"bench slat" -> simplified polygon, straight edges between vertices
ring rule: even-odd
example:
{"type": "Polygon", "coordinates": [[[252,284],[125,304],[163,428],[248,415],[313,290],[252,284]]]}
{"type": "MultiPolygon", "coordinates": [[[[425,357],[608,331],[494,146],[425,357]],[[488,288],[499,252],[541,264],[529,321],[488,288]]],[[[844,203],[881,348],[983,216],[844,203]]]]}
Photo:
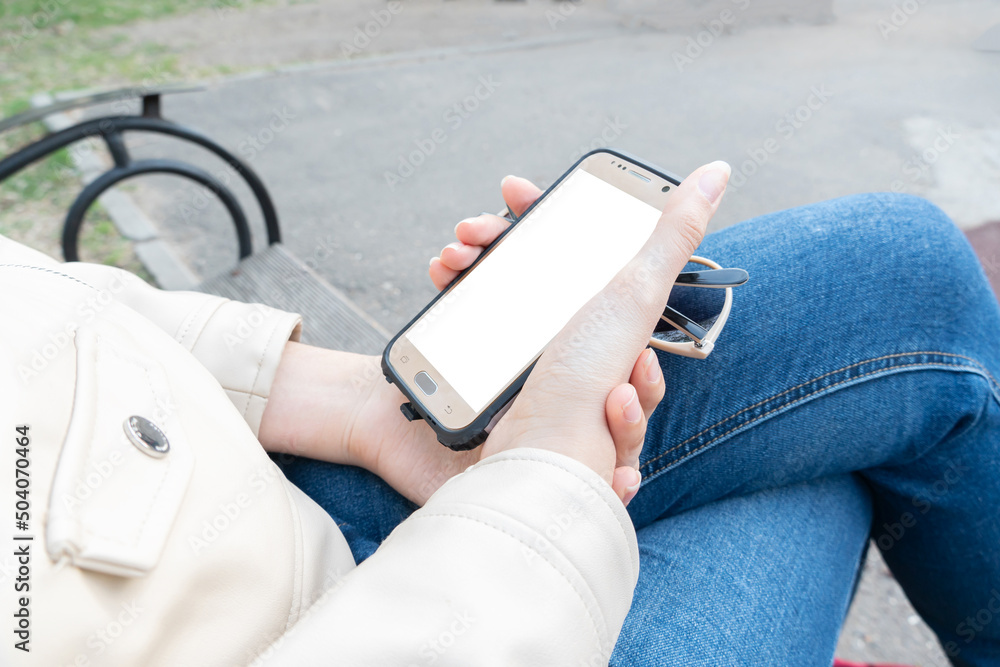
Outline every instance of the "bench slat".
{"type": "Polygon", "coordinates": [[[322,347],[366,354],[380,354],[389,340],[388,332],[363,312],[344,295],[306,266],[281,244],[273,244],[265,250],[243,260],[236,268],[205,281],[195,289],[199,291],[249,303],[260,303],[286,311],[299,313],[304,317],[302,342],[322,347]]]}

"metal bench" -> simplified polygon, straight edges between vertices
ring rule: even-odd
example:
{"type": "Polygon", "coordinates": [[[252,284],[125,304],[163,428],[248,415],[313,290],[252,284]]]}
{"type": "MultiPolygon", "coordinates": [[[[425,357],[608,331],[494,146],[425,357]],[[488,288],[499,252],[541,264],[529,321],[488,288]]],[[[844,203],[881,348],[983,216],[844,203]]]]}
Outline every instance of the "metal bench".
{"type": "MultiPolygon", "coordinates": [[[[63,226],[62,249],[65,261],[78,261],[78,239],[88,208],[111,188],[125,180],[152,173],[168,173],[191,180],[213,191],[228,212],[235,227],[239,262],[233,267],[194,286],[196,290],[238,300],[258,303],[302,314],[305,320],[303,341],[315,345],[361,353],[380,353],[388,339],[388,333],[337,289],[330,285],[281,244],[281,234],[276,210],[261,178],[236,156],[206,136],[162,117],[162,95],[197,92],[205,88],[173,85],[154,88],[131,88],[77,96],[43,105],[0,121],[0,133],[71,110],[103,104],[141,100],[140,114],[121,113],[64,124],[42,138],[0,159],[0,182],[61,149],[92,138],[100,138],[106,144],[114,164],[83,187],[67,213],[63,226]],[[267,237],[267,247],[254,255],[250,225],[239,201],[223,183],[199,167],[173,159],[132,160],[123,136],[131,131],[164,134],[199,146],[224,160],[249,187],[263,216],[267,237]]],[[[119,227],[126,237],[140,244],[150,242],[155,234],[148,230],[129,230],[119,227]]]]}
{"type": "Polygon", "coordinates": [[[239,301],[261,303],[284,310],[302,314],[304,319],[302,341],[316,346],[367,354],[381,354],[390,337],[384,329],[339,291],[324,280],[297,258],[283,244],[272,244],[265,250],[241,261],[237,267],[205,281],[195,289],[203,292],[215,294],[239,301]]]}

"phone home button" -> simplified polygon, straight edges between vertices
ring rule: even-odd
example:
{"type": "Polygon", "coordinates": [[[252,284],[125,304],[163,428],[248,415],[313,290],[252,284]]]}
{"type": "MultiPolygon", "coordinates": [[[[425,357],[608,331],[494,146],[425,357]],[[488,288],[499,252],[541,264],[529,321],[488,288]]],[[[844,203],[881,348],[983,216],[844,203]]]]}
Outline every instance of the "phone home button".
{"type": "Polygon", "coordinates": [[[438,389],[437,385],[429,375],[425,372],[421,371],[414,377],[414,381],[424,394],[429,396],[434,394],[438,389]]]}

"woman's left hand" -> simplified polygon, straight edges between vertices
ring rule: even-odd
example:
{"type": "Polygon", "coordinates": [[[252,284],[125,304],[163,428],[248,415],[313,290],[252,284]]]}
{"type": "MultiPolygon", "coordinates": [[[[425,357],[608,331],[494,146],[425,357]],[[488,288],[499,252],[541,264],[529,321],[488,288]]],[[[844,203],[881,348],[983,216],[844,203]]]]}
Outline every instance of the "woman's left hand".
{"type": "MultiPolygon", "coordinates": [[[[406,398],[383,378],[378,357],[346,353],[290,342],[286,346],[260,426],[259,439],[267,451],[287,453],[366,468],[386,481],[402,495],[422,505],[439,486],[480,459],[484,448],[456,453],[437,442],[435,433],[422,421],[408,422],[398,408],[406,398]]],[[[607,425],[621,450],[634,452],[635,461],[622,461],[621,470],[615,472],[613,487],[626,504],[634,496],[638,480],[629,472],[636,469],[648,419],[664,394],[664,380],[653,350],[645,350],[634,366],[629,383],[618,386],[606,399],[607,425]]]]}

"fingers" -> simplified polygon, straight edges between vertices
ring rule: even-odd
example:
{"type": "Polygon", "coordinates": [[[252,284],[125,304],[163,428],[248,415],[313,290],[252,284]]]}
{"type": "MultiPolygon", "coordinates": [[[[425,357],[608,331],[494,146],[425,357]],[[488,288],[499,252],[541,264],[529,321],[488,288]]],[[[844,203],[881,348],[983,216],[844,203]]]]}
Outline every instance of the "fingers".
{"type": "Polygon", "coordinates": [[[520,217],[527,208],[542,194],[542,190],[526,179],[515,176],[506,176],[501,183],[501,189],[504,200],[508,208],[516,217],[520,217]]]}
{"type": "Polygon", "coordinates": [[[621,384],[609,394],[606,404],[606,418],[616,451],[616,467],[612,476],[612,487],[620,498],[627,504],[637,491],[640,478],[638,471],[640,453],[643,445],[647,421],[636,389],[630,384],[621,384]]]}
{"type": "Polygon", "coordinates": [[[665,384],[657,356],[652,349],[647,349],[640,355],[635,364],[628,385],[621,385],[610,395],[606,407],[606,416],[616,450],[616,466],[612,478],[612,488],[627,506],[638,492],[641,475],[638,471],[639,459],[644,441],[648,420],[665,395],[665,384]],[[627,404],[635,396],[641,409],[642,418],[631,422],[636,416],[634,407],[627,404]]]}
{"type": "Polygon", "coordinates": [[[440,255],[440,260],[446,267],[456,271],[460,271],[469,267],[476,260],[483,250],[482,246],[476,245],[470,245],[460,242],[453,242],[443,248],[440,255]]]}
{"type": "Polygon", "coordinates": [[[483,247],[487,246],[491,243],[505,230],[510,226],[510,222],[499,216],[485,214],[475,217],[466,219],[456,225],[455,232],[457,239],[467,245],[483,247]]]}
{"type": "Polygon", "coordinates": [[[620,466],[615,469],[612,478],[612,488],[615,492],[622,500],[623,504],[627,506],[638,492],[641,481],[641,475],[637,469],[629,466],[620,466]]]}
{"type": "Polygon", "coordinates": [[[458,241],[444,247],[439,257],[430,260],[429,274],[436,288],[441,291],[456,278],[460,272],[472,265],[482,252],[484,248],[494,241],[511,223],[505,219],[494,215],[485,214],[461,221],[456,225],[455,232],[458,241]]]}
{"type": "Polygon", "coordinates": [[[450,268],[444,265],[439,257],[435,257],[430,260],[429,275],[434,285],[439,291],[445,288],[459,275],[459,271],[450,268]]]}
{"type": "MultiPolygon", "coordinates": [[[[430,278],[438,290],[443,290],[464,270],[473,264],[485,247],[489,245],[504,231],[510,226],[510,222],[500,216],[486,214],[460,221],[456,226],[455,235],[459,242],[450,244],[443,249],[440,256],[431,259],[429,269],[430,278]]],[[[539,197],[542,191],[530,182],[520,177],[509,176],[504,178],[501,184],[501,190],[509,211],[518,217],[539,197]]]]}
{"type": "Polygon", "coordinates": [[[626,383],[618,386],[610,393],[606,402],[606,414],[608,425],[616,450],[616,466],[629,466],[637,468],[646,430],[646,418],[638,398],[636,390],[631,384],[626,383]]]}
{"type": "Polygon", "coordinates": [[[643,444],[647,421],[662,399],[665,392],[665,384],[658,360],[653,350],[647,349],[640,354],[633,367],[628,383],[617,386],[609,395],[606,402],[606,417],[616,451],[616,465],[638,468],[639,457],[643,444]]]}
{"type": "Polygon", "coordinates": [[[636,389],[643,412],[648,419],[662,400],[665,393],[665,383],[657,356],[652,349],[648,348],[641,353],[634,366],[628,382],[636,389]]]}

